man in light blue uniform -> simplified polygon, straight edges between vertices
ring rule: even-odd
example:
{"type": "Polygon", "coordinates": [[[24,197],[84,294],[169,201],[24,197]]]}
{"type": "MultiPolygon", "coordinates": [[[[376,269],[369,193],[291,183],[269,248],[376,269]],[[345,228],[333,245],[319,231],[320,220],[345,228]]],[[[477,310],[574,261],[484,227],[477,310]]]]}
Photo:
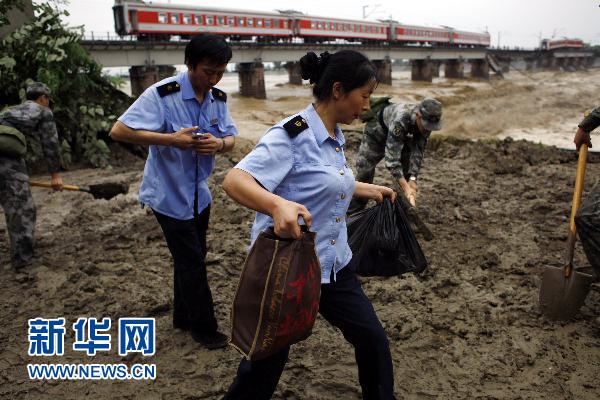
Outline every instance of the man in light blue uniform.
{"type": "Polygon", "coordinates": [[[223,347],[227,344],[227,337],[219,332],[214,313],[212,296],[208,282],[205,262],[206,250],[206,233],[210,213],[211,195],[207,182],[215,164],[215,154],[232,150],[237,130],[228,110],[225,93],[213,87],[221,78],[232,55],[229,45],[220,37],[213,35],[198,35],[187,44],[185,51],[185,62],[189,70],[157,83],[146,90],[119,119],[111,131],[111,136],[116,140],[132,143],[150,145],[140,192],[140,202],[151,207],[162,229],[174,261],[174,303],[173,324],[175,328],[189,330],[195,340],[209,349],[223,347]]]}

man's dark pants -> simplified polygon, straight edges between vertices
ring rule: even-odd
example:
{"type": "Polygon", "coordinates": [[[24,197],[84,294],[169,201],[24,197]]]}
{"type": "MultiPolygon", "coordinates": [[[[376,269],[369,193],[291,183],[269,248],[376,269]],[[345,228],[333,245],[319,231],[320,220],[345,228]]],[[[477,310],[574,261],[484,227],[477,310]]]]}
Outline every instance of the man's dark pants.
{"type": "MultiPolygon", "coordinates": [[[[363,398],[367,400],[389,400],[395,398],[393,392],[394,385],[393,366],[387,336],[377,317],[370,301],[364,293],[355,273],[347,267],[337,274],[337,281],[322,285],[319,312],[330,323],[340,329],[345,339],[354,346],[363,398]]],[[[236,378],[225,396],[225,400],[251,399],[256,400],[267,400],[272,397],[288,357],[289,346],[278,353],[265,359],[253,362],[243,359],[239,365],[236,378]]],[[[332,346],[343,345],[342,341],[328,344],[332,346]]],[[[325,347],[322,351],[328,351],[325,347]]]]}
{"type": "Polygon", "coordinates": [[[174,268],[174,300],[173,323],[174,327],[189,330],[200,333],[211,333],[217,331],[218,326],[214,313],[212,294],[208,282],[205,260],[207,248],[206,243],[206,233],[208,226],[210,211],[210,205],[199,214],[195,206],[194,218],[189,220],[179,220],[159,213],[153,210],[156,217],[163,231],[168,246],[173,258],[174,268]]]}

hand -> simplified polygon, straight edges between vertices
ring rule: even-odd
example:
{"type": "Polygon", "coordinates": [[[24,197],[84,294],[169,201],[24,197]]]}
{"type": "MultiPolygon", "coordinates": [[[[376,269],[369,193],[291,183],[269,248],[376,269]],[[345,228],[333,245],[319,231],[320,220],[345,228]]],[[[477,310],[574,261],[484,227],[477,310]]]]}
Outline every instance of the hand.
{"type": "Polygon", "coordinates": [[[396,192],[392,189],[384,186],[374,185],[370,185],[368,193],[368,198],[374,200],[378,203],[382,203],[385,197],[389,197],[393,204],[396,198],[396,192]]]}
{"type": "Polygon", "coordinates": [[[401,187],[404,192],[406,197],[411,205],[414,207],[416,206],[417,192],[417,186],[416,181],[413,180],[407,181],[405,179],[401,179],[399,183],[401,187]]]}
{"type": "Polygon", "coordinates": [[[189,149],[189,148],[193,147],[196,141],[191,135],[198,129],[198,126],[193,126],[195,127],[183,128],[173,134],[172,142],[171,145],[183,150],[189,149]]]}
{"type": "Polygon", "coordinates": [[[52,173],[51,176],[51,182],[52,188],[56,191],[62,191],[63,187],[63,182],[60,173],[52,173]]]}
{"type": "Polygon", "coordinates": [[[582,144],[587,144],[589,148],[592,148],[590,133],[586,132],[582,128],[578,128],[575,135],[574,140],[574,142],[576,146],[576,150],[580,150],[579,149],[582,144]]]}
{"type": "Polygon", "coordinates": [[[284,198],[279,198],[273,210],[272,215],[274,222],[274,228],[275,234],[283,238],[290,238],[299,239],[301,236],[301,231],[300,226],[298,223],[298,216],[302,216],[304,222],[309,229],[312,223],[312,216],[304,205],[283,199],[284,198]]]}
{"type": "Polygon", "coordinates": [[[224,148],[224,141],[216,137],[209,133],[204,133],[202,137],[195,138],[194,148],[198,154],[205,155],[213,155],[220,151],[224,148]]]}

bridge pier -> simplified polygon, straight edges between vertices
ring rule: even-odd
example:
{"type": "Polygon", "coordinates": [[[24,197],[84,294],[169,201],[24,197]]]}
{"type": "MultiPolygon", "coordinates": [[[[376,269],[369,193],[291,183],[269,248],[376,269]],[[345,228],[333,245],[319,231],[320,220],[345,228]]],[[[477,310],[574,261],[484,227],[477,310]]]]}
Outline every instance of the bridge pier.
{"type": "Polygon", "coordinates": [[[377,67],[377,78],[379,82],[388,85],[392,85],[392,67],[391,69],[392,64],[390,59],[385,59],[381,60],[372,60],[373,64],[377,67]]]}
{"type": "Polygon", "coordinates": [[[266,94],[264,76],[264,65],[260,62],[254,62],[250,63],[238,63],[239,84],[239,88],[241,96],[257,98],[258,99],[266,99],[266,94]]]}
{"type": "Polygon", "coordinates": [[[442,64],[438,61],[433,61],[432,64],[432,77],[437,78],[441,77],[440,76],[440,64],[442,64]]]}
{"type": "Polygon", "coordinates": [[[289,83],[295,85],[302,85],[302,81],[300,63],[298,62],[287,62],[284,66],[288,73],[289,77],[289,83]]]}
{"type": "Polygon", "coordinates": [[[464,78],[464,62],[460,60],[447,60],[445,64],[444,72],[445,78],[452,78],[457,79],[464,78]]]}
{"type": "Polygon", "coordinates": [[[412,71],[411,72],[411,79],[414,81],[419,81],[432,82],[432,62],[429,60],[411,60],[412,71]]]}
{"type": "Polygon", "coordinates": [[[535,67],[535,60],[531,59],[526,59],[525,62],[525,67],[526,71],[532,71],[535,67]]]}
{"type": "Polygon", "coordinates": [[[570,72],[575,71],[575,65],[576,59],[574,58],[566,58],[564,62],[564,68],[565,70],[570,72]]]}
{"type": "Polygon", "coordinates": [[[174,66],[170,65],[154,65],[152,66],[133,66],[129,69],[131,85],[131,92],[134,97],[137,97],[143,93],[143,91],[155,83],[163,79],[174,75],[176,70],[174,66]]]}
{"type": "Polygon", "coordinates": [[[472,60],[471,63],[471,77],[476,78],[490,79],[489,78],[489,65],[485,59],[483,60],[472,60]]]}
{"type": "Polygon", "coordinates": [[[596,57],[586,57],[584,60],[585,68],[592,68],[594,66],[595,58],[596,57]]]}

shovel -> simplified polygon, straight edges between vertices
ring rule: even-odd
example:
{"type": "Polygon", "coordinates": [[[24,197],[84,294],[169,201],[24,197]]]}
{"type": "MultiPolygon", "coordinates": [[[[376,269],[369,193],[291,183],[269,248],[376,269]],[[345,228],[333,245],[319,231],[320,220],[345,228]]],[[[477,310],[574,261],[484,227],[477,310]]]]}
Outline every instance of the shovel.
{"type": "Polygon", "coordinates": [[[565,262],[563,267],[547,267],[543,273],[539,297],[540,307],[542,313],[552,320],[567,320],[574,316],[583,304],[590,289],[591,284],[594,280],[593,276],[577,269],[573,264],[574,249],[576,240],[576,234],[575,215],[580,205],[585,175],[586,161],[588,147],[584,143],[580,148],[572,206],[570,218],[569,231],[567,242],[565,262]]]}
{"type": "MultiPolygon", "coordinates": [[[[95,199],[104,199],[108,200],[118,195],[127,193],[129,186],[124,183],[103,183],[101,184],[97,184],[86,187],[71,185],[63,185],[63,190],[80,191],[92,194],[95,199]]],[[[29,185],[37,187],[52,188],[51,183],[30,180],[29,185]]]]}

